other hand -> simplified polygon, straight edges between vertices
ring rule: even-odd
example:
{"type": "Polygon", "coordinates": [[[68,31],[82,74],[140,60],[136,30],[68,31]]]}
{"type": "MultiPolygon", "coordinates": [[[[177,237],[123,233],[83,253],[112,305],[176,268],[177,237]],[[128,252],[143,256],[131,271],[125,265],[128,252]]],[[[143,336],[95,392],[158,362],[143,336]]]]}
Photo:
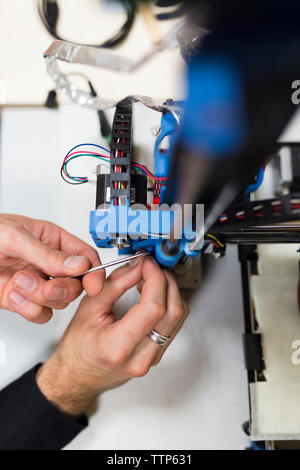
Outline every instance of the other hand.
{"type": "Polygon", "coordinates": [[[89,296],[94,296],[100,292],[105,276],[105,272],[99,271],[85,275],[82,282],[76,279],[62,278],[66,276],[75,275],[100,264],[97,252],[90,246],[53,223],[15,215],[0,214],[0,308],[16,312],[30,321],[37,323],[46,323],[52,316],[52,309],[63,309],[81,294],[83,286],[89,296]],[[49,280],[49,275],[58,278],[49,280]]]}

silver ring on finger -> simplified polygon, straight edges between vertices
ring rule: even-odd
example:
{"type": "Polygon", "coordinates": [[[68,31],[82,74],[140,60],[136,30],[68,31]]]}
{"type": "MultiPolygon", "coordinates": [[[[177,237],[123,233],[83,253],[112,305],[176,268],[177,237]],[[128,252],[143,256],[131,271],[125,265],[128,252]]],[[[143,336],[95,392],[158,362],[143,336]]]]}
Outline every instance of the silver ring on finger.
{"type": "Polygon", "coordinates": [[[149,338],[153,340],[156,343],[161,346],[163,346],[169,342],[171,338],[170,336],[166,336],[159,333],[154,329],[153,328],[149,334],[148,333],[149,338]]]}

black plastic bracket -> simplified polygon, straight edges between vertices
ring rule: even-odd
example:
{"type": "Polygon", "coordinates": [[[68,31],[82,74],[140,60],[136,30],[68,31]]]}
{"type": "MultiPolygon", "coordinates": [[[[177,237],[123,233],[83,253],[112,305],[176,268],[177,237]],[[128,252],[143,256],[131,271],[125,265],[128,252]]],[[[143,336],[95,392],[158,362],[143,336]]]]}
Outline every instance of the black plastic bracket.
{"type": "Polygon", "coordinates": [[[132,133],[132,103],[124,105],[119,104],[116,109],[113,122],[110,150],[110,192],[112,198],[122,196],[126,198],[130,201],[131,199],[130,191],[131,185],[131,181],[132,133]],[[115,188],[115,183],[121,181],[123,182],[125,187],[123,189],[115,188]],[[115,171],[116,166],[120,167],[120,173],[115,171]],[[123,155],[118,157],[118,154],[123,155]]]}
{"type": "Polygon", "coordinates": [[[262,338],[260,334],[256,333],[245,333],[243,336],[245,363],[246,369],[249,371],[254,371],[261,372],[265,369],[265,364],[263,358],[262,342],[262,338]]]}

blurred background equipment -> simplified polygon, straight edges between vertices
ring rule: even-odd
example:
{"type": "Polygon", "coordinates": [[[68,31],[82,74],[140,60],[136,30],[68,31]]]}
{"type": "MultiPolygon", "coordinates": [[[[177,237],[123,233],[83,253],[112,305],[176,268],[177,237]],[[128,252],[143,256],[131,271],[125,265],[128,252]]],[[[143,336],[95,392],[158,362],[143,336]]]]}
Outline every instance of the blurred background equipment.
{"type": "MultiPolygon", "coordinates": [[[[39,14],[42,21],[47,30],[51,35],[54,39],[67,41],[69,40],[59,35],[57,31],[57,26],[59,19],[59,6],[57,0],[37,0],[39,14]]],[[[100,44],[93,45],[94,47],[111,48],[115,47],[119,45],[126,39],[132,28],[135,16],[136,9],[136,5],[135,1],[123,0],[122,3],[124,7],[126,18],[126,20],[118,32],[110,38],[100,44]]]]}

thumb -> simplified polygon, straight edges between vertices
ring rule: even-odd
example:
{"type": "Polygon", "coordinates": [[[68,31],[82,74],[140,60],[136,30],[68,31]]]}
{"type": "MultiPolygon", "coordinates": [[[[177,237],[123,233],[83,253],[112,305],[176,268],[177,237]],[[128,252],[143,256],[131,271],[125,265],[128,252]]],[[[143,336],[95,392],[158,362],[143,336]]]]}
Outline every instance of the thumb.
{"type": "Polygon", "coordinates": [[[71,256],[59,250],[57,250],[45,244],[34,236],[24,228],[19,226],[9,227],[9,234],[7,234],[4,240],[0,236],[0,248],[9,255],[23,260],[33,265],[49,276],[58,277],[78,274],[90,268],[90,260],[85,256],[71,256]]]}
{"type": "Polygon", "coordinates": [[[94,297],[84,297],[81,303],[77,314],[82,318],[86,316],[91,319],[96,315],[96,316],[100,313],[110,313],[114,303],[118,301],[123,294],[136,285],[142,278],[142,270],[144,259],[142,258],[137,258],[134,265],[127,264],[113,271],[105,281],[101,293],[94,297]]]}

